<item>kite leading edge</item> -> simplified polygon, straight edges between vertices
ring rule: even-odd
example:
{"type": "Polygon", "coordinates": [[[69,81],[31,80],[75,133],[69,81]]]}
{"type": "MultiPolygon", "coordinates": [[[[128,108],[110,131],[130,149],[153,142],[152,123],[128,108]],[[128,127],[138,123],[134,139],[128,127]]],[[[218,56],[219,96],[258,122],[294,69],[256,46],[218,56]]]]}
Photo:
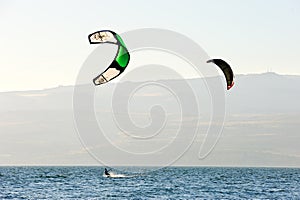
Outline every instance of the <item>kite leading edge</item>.
{"type": "Polygon", "coordinates": [[[234,83],[233,79],[234,77],[233,71],[232,70],[229,64],[223,60],[221,59],[210,59],[212,60],[208,60],[207,63],[213,63],[219,67],[223,72],[225,76],[227,84],[227,90],[231,89],[233,87],[234,83]]]}
{"type": "Polygon", "coordinates": [[[107,69],[95,78],[94,77],[93,81],[95,85],[100,85],[108,82],[112,80],[117,77],[124,71],[128,64],[130,59],[130,55],[127,49],[125,44],[120,36],[116,33],[112,31],[108,30],[103,30],[92,33],[88,37],[90,44],[102,44],[106,43],[113,44],[118,46],[118,49],[116,55],[114,59],[107,69]]]}

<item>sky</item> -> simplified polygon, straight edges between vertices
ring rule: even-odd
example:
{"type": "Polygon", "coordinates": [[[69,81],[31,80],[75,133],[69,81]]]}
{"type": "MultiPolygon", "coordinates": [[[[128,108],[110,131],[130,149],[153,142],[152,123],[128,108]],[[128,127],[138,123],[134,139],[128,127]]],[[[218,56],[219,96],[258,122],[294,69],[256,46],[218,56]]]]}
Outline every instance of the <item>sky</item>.
{"type": "Polygon", "coordinates": [[[108,1],[60,1],[56,0],[36,1],[31,0],[23,1],[8,1],[0,0],[0,91],[25,90],[49,88],[61,85],[70,85],[74,84],[78,71],[87,57],[95,48],[89,45],[87,38],[88,34],[101,29],[110,29],[120,33],[140,28],[162,28],[172,30],[183,34],[195,41],[212,57],[220,57],[224,58],[234,65],[235,74],[261,73],[270,70],[280,74],[287,74],[300,75],[299,59],[300,49],[300,2],[296,0],[270,0],[266,1],[254,0],[239,1],[235,0],[190,1],[188,0],[175,3],[169,0],[163,1],[155,0],[151,1],[125,0],[112,2],[108,1]]]}
{"type": "MultiPolygon", "coordinates": [[[[299,75],[298,77],[278,76],[272,73],[260,75],[236,76],[236,85],[228,94],[228,116],[220,141],[206,164],[238,165],[261,166],[299,166],[300,160],[298,140],[299,136],[299,91],[300,69],[299,65],[300,43],[300,0],[243,0],[181,1],[177,4],[170,0],[158,0],[146,1],[132,0],[112,1],[63,1],[53,0],[35,1],[31,0],[19,1],[0,0],[0,105],[0,130],[2,143],[0,147],[0,164],[49,164],[96,163],[82,147],[75,130],[72,107],[73,99],[73,87],[60,87],[49,90],[41,90],[62,85],[73,85],[84,62],[97,46],[89,44],[87,36],[97,30],[110,29],[122,33],[141,28],[159,28],[171,30],[185,35],[200,45],[210,57],[222,57],[231,64],[235,74],[250,74],[263,73],[270,70],[279,74],[299,75]],[[2,92],[19,90],[23,92],[7,93],[2,92]],[[26,91],[38,89],[42,91],[26,91]]],[[[102,92],[106,87],[98,88],[101,106],[107,106],[110,97],[102,92]]],[[[151,100],[148,93],[138,105],[148,113],[146,102],[151,100]]],[[[160,60],[159,54],[156,59],[155,54],[153,60],[145,56],[145,63],[160,60]]],[[[187,156],[183,163],[192,161],[199,165],[198,160],[187,156]]],[[[196,156],[199,150],[199,143],[190,149],[196,156]]],[[[139,106],[133,117],[141,120],[139,106]]],[[[181,69],[186,67],[178,60],[173,60],[181,69]]],[[[133,68],[137,62],[131,59],[129,68],[133,68]]],[[[207,103],[202,95],[200,103],[207,103]]],[[[106,119],[107,113],[101,114],[106,119]]],[[[100,123],[108,125],[115,125],[110,123],[100,123]]],[[[197,140],[202,141],[201,134],[197,140]]],[[[83,131],[88,134],[93,131],[83,131]]],[[[167,102],[168,107],[173,105],[167,102]]]]}

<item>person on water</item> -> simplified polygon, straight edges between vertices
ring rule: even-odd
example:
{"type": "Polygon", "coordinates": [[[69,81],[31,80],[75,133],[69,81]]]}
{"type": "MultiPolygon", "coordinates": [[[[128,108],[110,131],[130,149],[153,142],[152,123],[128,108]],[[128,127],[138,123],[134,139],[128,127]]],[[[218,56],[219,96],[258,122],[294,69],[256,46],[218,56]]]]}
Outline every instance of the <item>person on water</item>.
{"type": "Polygon", "coordinates": [[[109,172],[105,167],[105,173],[104,171],[105,175],[110,176],[109,172]]]}

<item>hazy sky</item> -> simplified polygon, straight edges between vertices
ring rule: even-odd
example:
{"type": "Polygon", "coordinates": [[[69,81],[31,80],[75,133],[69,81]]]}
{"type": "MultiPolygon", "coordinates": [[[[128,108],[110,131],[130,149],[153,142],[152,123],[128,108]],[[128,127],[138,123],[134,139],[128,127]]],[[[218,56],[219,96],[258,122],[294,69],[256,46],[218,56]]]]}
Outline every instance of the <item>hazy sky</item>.
{"type": "Polygon", "coordinates": [[[113,1],[53,1],[6,1],[0,0],[0,91],[38,89],[63,85],[69,85],[74,83],[77,73],[87,56],[92,52],[95,47],[88,44],[87,35],[95,31],[103,29],[112,29],[119,33],[134,29],[147,27],[168,29],[183,33],[201,45],[211,57],[222,57],[228,59],[234,67],[236,73],[257,73],[264,72],[269,68],[278,73],[285,74],[300,74],[299,60],[300,48],[300,1],[296,0],[266,1],[257,0],[197,1],[179,1],[181,2],[155,0],[149,1],[131,0],[113,1]]]}

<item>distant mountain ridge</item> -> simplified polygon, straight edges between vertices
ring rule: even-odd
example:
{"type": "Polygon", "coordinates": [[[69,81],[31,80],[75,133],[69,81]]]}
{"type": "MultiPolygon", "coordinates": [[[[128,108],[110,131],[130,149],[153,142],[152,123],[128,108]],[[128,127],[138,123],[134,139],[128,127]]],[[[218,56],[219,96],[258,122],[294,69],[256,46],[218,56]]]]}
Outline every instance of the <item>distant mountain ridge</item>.
{"type": "MultiPolygon", "coordinates": [[[[281,75],[271,72],[266,72],[268,73],[243,75],[236,75],[235,80],[235,86],[230,90],[225,92],[227,95],[227,109],[229,113],[249,113],[296,112],[300,112],[300,106],[299,102],[300,96],[300,76],[294,75],[281,75]]],[[[71,110],[74,86],[61,86],[42,90],[23,91],[3,92],[0,93],[0,112],[6,111],[29,110],[71,110]]],[[[195,88],[200,87],[199,91],[206,89],[200,83],[202,79],[189,79],[188,82],[195,88]]],[[[182,80],[160,80],[157,82],[166,82],[174,84],[180,89],[182,80]]],[[[105,93],[110,94],[113,84],[109,85],[107,84],[103,90],[105,93]]],[[[140,82],[125,82],[121,84],[140,84],[140,82]]]]}

